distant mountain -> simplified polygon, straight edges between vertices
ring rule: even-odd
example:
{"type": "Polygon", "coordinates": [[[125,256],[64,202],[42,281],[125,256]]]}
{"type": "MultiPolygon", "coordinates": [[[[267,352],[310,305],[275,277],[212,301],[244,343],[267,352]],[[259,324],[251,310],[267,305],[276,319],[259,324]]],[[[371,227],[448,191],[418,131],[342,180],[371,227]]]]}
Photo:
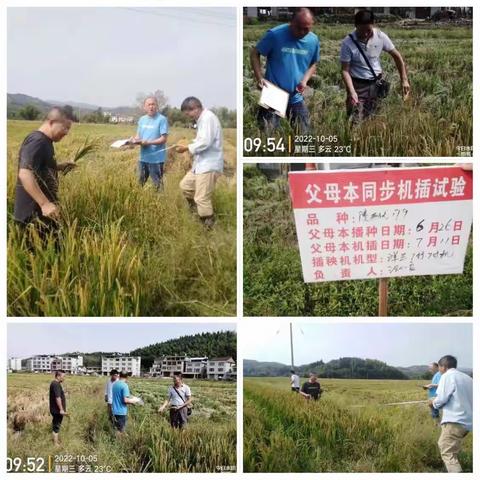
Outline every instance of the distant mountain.
{"type": "Polygon", "coordinates": [[[133,116],[139,113],[136,107],[130,106],[105,107],[88,103],[72,101],[48,100],[43,100],[39,98],[20,93],[7,93],[7,116],[10,118],[15,117],[19,110],[28,105],[32,105],[39,109],[43,115],[46,113],[54,106],[70,105],[76,110],[75,114],[82,116],[92,112],[101,108],[104,112],[109,112],[114,115],[133,116]]]}
{"type": "Polygon", "coordinates": [[[72,107],[84,110],[93,111],[97,110],[100,106],[87,103],[77,102],[74,101],[46,100],[49,104],[56,105],[71,105],[72,107]]]}
{"type": "MultiPolygon", "coordinates": [[[[300,376],[305,377],[311,372],[315,372],[319,377],[326,378],[397,379],[415,379],[428,378],[428,365],[419,365],[407,367],[394,367],[378,360],[356,358],[354,357],[345,357],[338,359],[332,360],[326,363],[321,360],[304,365],[296,366],[295,370],[300,376]]],[[[243,363],[243,368],[244,376],[269,377],[286,377],[290,375],[291,366],[276,362],[261,362],[254,360],[245,359],[243,363]]],[[[468,375],[473,376],[473,369],[459,369],[468,375]]]]}
{"type": "Polygon", "coordinates": [[[232,331],[220,331],[218,332],[209,332],[192,335],[183,336],[178,338],[136,349],[131,352],[131,355],[138,355],[142,356],[142,367],[151,365],[155,358],[165,355],[173,355],[177,354],[195,357],[199,356],[218,357],[231,357],[236,360],[237,354],[236,332],[232,331]]]}
{"type": "MultiPolygon", "coordinates": [[[[306,377],[309,373],[314,372],[322,378],[350,378],[373,379],[405,379],[408,377],[398,369],[378,360],[370,359],[364,359],[352,357],[344,357],[324,363],[322,360],[295,367],[295,371],[301,376],[306,377]]],[[[289,376],[291,367],[280,363],[270,362],[259,362],[252,360],[244,360],[244,376],[289,376]]]]}
{"type": "MultiPolygon", "coordinates": [[[[130,356],[142,356],[142,370],[148,369],[152,365],[155,358],[165,355],[184,355],[193,357],[202,356],[206,356],[210,358],[219,357],[231,357],[235,360],[237,356],[236,349],[236,332],[232,331],[217,331],[183,336],[162,342],[143,347],[124,353],[130,356]]],[[[101,365],[101,357],[122,354],[119,352],[91,352],[87,353],[77,352],[69,352],[61,354],[67,356],[75,356],[82,355],[84,358],[84,365],[88,367],[97,366],[101,365]]]]}
{"type": "Polygon", "coordinates": [[[10,117],[12,113],[16,113],[26,105],[32,105],[39,109],[42,113],[46,113],[53,105],[50,103],[35,97],[30,96],[23,94],[11,94],[7,93],[7,113],[10,117]]]}
{"type": "MultiPolygon", "coordinates": [[[[429,365],[413,365],[415,366],[403,367],[396,367],[409,378],[414,379],[429,378],[432,376],[429,372],[429,365]]],[[[473,370],[470,368],[459,368],[459,370],[471,376],[473,375],[473,370]]]]}
{"type": "Polygon", "coordinates": [[[243,368],[244,376],[270,376],[274,377],[279,376],[289,376],[291,367],[277,362],[260,362],[255,360],[251,360],[245,359],[243,362],[243,368]]]}

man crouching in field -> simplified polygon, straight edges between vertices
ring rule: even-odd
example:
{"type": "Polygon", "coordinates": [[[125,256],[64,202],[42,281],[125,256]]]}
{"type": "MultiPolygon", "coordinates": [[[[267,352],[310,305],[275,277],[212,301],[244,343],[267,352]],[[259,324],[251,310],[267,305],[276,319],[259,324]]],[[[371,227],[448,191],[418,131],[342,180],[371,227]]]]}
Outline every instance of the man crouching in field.
{"type": "Polygon", "coordinates": [[[191,408],[192,400],[191,391],[188,385],[184,384],[182,375],[180,373],[173,376],[173,385],[168,388],[168,398],[158,410],[161,414],[169,404],[170,406],[170,424],[172,428],[177,428],[181,429],[185,427],[188,421],[189,411],[191,414],[191,408]]]}
{"type": "Polygon", "coordinates": [[[347,94],[346,106],[348,115],[353,123],[357,123],[375,114],[381,99],[387,96],[388,88],[380,62],[380,55],[384,51],[390,54],[394,60],[400,76],[402,88],[403,100],[407,99],[410,93],[410,85],[408,80],[406,67],[403,58],[387,35],[374,27],[374,13],[368,10],[361,10],[355,14],[355,30],[342,41],[340,55],[340,60],[342,68],[342,75],[347,94]]]}
{"type": "Polygon", "coordinates": [[[299,393],[308,400],[312,400],[316,401],[320,398],[322,391],[320,384],[317,380],[317,374],[311,373],[308,381],[304,383],[299,393]]]}
{"type": "Polygon", "coordinates": [[[457,359],[447,354],[438,361],[439,370],[442,375],[439,381],[435,397],[429,401],[431,408],[442,409],[441,434],[438,443],[442,459],[449,473],[461,473],[462,469],[458,457],[464,439],[472,429],[473,425],[473,382],[471,377],[464,373],[457,370],[457,359]]]}
{"type": "Polygon", "coordinates": [[[59,446],[60,445],[59,438],[59,433],[63,418],[66,414],[66,401],[64,392],[61,384],[62,384],[65,378],[65,373],[62,369],[55,372],[55,378],[51,383],[49,389],[49,407],[52,418],[52,433],[54,445],[59,446]]]}
{"type": "Polygon", "coordinates": [[[193,163],[191,169],[180,182],[180,187],[185,197],[192,208],[196,208],[201,221],[207,228],[211,228],[215,223],[212,198],[216,181],[223,171],[224,164],[223,147],[223,136],[220,122],[216,115],[208,109],[204,109],[199,99],[195,97],[188,97],[182,102],[181,111],[197,124],[197,136],[188,146],[176,146],[177,153],[183,153],[188,150],[193,157],[193,163]]]}
{"type": "Polygon", "coordinates": [[[57,234],[59,213],[58,202],[58,172],[67,173],[77,165],[72,162],[68,162],[57,164],[54,149],[53,143],[61,140],[69,133],[73,120],[71,112],[67,108],[54,107],[48,113],[39,129],[29,134],[22,143],[19,154],[19,164],[18,175],[15,193],[14,218],[23,229],[30,224],[34,225],[40,237],[44,240],[50,233],[57,234]]]}

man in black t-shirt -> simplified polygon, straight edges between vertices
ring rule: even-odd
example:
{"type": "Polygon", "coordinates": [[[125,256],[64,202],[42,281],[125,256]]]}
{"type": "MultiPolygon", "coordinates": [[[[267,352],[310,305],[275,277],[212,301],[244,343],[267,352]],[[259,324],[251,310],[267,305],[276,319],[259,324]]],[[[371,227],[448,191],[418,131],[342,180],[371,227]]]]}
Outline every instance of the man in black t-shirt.
{"type": "Polygon", "coordinates": [[[308,400],[312,399],[316,401],[320,398],[322,391],[321,387],[317,380],[317,375],[312,373],[310,376],[308,381],[304,383],[300,391],[301,394],[308,400]]]}
{"type": "Polygon", "coordinates": [[[71,112],[66,108],[55,107],[50,110],[39,129],[29,134],[22,143],[19,154],[18,175],[15,193],[14,218],[20,225],[25,226],[31,223],[35,223],[42,238],[50,232],[56,230],[59,213],[58,202],[58,172],[67,173],[77,165],[72,162],[56,163],[53,143],[58,142],[68,134],[73,120],[71,112]]]}
{"type": "Polygon", "coordinates": [[[66,401],[64,392],[61,384],[63,383],[65,377],[65,373],[62,369],[55,372],[55,379],[51,382],[49,390],[49,402],[50,412],[52,416],[52,432],[54,445],[59,447],[59,433],[61,424],[66,413],[66,401]]]}

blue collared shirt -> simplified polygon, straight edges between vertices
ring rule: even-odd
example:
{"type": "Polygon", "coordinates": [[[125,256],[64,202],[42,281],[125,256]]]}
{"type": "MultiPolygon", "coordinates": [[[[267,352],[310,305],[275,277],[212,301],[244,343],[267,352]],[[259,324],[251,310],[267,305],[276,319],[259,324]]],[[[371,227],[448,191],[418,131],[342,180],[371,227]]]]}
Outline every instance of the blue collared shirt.
{"type": "Polygon", "coordinates": [[[193,156],[193,162],[192,169],[193,173],[199,174],[216,171],[222,174],[224,165],[223,148],[223,140],[222,129],[218,118],[214,113],[206,109],[204,109],[197,121],[197,134],[195,139],[188,146],[189,151],[193,156]]]}
{"type": "Polygon", "coordinates": [[[437,395],[433,400],[433,406],[438,409],[442,409],[442,424],[449,423],[457,423],[463,425],[467,430],[471,431],[473,427],[473,382],[471,377],[466,374],[455,369],[451,368],[443,374],[438,385],[437,391],[437,395]]]}

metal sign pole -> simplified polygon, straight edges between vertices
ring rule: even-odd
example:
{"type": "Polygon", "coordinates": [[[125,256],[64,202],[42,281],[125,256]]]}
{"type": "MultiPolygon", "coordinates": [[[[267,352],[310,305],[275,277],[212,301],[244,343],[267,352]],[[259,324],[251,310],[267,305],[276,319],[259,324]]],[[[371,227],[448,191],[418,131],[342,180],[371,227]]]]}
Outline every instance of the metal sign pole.
{"type": "Polygon", "coordinates": [[[291,355],[291,365],[292,371],[294,368],[294,360],[293,343],[293,338],[292,327],[292,323],[290,323],[290,337],[291,355]]]}

